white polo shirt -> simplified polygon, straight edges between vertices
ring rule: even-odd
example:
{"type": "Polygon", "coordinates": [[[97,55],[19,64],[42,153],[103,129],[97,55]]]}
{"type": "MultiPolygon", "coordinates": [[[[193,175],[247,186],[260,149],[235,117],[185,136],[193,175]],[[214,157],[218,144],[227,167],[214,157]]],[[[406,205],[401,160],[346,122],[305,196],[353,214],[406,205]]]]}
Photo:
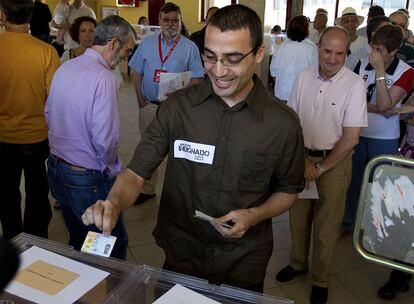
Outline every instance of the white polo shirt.
{"type": "Polygon", "coordinates": [[[366,127],[368,124],[367,118],[366,95],[366,90],[363,79],[344,66],[340,70],[335,76],[325,81],[319,74],[319,67],[313,67],[303,70],[299,75],[293,88],[292,93],[287,104],[296,111],[300,119],[306,148],[317,150],[327,150],[332,149],[338,140],[342,137],[343,127],[366,127]]]}
{"type": "MultiPolygon", "coordinates": [[[[382,139],[390,140],[399,138],[400,134],[399,123],[399,115],[394,115],[388,118],[387,118],[380,114],[368,113],[368,128],[361,128],[361,136],[369,138],[382,139]]],[[[386,71],[386,78],[387,88],[389,89],[393,86],[398,86],[402,88],[407,92],[411,91],[411,86],[414,70],[409,65],[397,58],[395,58],[386,71]]],[[[359,68],[359,74],[365,82],[367,90],[367,96],[370,96],[368,101],[373,104],[376,104],[376,72],[369,62],[370,61],[366,58],[361,61],[359,68]]],[[[398,107],[401,101],[399,101],[394,107],[398,107]]]]}
{"type": "Polygon", "coordinates": [[[371,51],[371,49],[368,43],[367,37],[365,37],[358,35],[357,39],[353,42],[351,43],[348,55],[347,56],[346,63],[345,65],[352,71],[353,71],[359,60],[368,56],[368,55],[371,51]]]}

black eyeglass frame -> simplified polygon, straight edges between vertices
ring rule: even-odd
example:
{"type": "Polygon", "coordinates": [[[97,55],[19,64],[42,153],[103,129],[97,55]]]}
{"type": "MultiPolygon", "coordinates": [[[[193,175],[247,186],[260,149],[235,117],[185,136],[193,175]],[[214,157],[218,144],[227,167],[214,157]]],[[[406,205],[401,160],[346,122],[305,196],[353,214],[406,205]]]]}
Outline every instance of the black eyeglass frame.
{"type": "Polygon", "coordinates": [[[229,67],[237,67],[241,62],[244,59],[250,54],[255,51],[259,48],[259,46],[255,46],[257,47],[252,48],[249,52],[244,55],[239,59],[235,61],[234,60],[224,59],[220,59],[216,57],[214,59],[210,58],[207,58],[205,54],[201,54],[201,56],[204,62],[215,65],[219,60],[224,66],[229,67]]]}

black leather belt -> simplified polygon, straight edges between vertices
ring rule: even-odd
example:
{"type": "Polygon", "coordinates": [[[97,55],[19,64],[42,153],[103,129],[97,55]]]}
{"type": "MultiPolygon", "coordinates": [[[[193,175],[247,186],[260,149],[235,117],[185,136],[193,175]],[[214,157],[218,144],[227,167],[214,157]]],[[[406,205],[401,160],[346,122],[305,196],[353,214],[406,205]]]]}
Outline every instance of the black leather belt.
{"type": "Polygon", "coordinates": [[[150,100],[152,101],[147,101],[150,103],[155,105],[159,105],[161,103],[159,101],[155,100],[150,100]]]}
{"type": "Polygon", "coordinates": [[[317,157],[325,157],[330,154],[330,152],[333,150],[313,150],[306,148],[305,147],[305,151],[308,156],[317,157]]]}

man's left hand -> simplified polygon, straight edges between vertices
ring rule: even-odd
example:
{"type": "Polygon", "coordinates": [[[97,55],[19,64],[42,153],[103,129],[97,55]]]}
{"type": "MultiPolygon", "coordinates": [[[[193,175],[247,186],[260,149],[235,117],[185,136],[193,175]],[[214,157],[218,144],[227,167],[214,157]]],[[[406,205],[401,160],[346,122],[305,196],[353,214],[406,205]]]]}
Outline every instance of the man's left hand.
{"type": "Polygon", "coordinates": [[[248,209],[241,209],[232,211],[225,215],[221,217],[216,219],[217,223],[212,222],[213,226],[225,237],[232,238],[239,238],[243,237],[246,232],[253,226],[257,223],[257,216],[256,212],[254,208],[248,209]],[[234,225],[230,228],[226,228],[218,223],[231,223],[234,225]]]}

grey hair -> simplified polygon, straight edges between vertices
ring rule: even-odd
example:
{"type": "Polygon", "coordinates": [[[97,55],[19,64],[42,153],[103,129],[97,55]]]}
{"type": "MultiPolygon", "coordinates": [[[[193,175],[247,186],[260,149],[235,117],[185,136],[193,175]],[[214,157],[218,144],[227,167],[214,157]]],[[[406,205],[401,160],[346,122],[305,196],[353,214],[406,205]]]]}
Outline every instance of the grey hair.
{"type": "Polygon", "coordinates": [[[98,45],[103,46],[107,44],[107,42],[115,38],[119,40],[121,44],[127,43],[129,33],[132,32],[136,36],[135,30],[133,28],[126,20],[119,16],[114,15],[110,15],[99,22],[97,26],[94,31],[94,45],[98,45]]]}

